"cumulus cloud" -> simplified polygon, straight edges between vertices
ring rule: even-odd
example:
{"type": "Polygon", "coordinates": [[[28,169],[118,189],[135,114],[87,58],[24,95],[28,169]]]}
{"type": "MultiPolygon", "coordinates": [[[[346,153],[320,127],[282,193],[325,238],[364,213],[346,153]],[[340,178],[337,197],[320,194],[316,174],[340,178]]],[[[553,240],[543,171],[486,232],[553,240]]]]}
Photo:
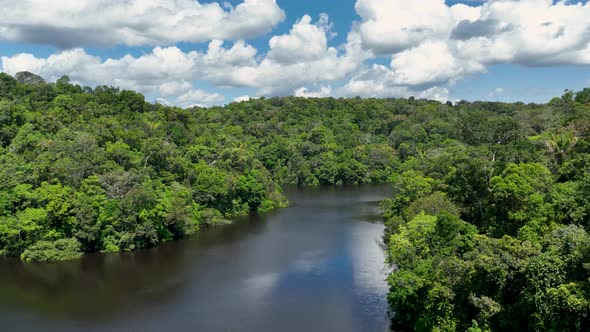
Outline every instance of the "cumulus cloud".
{"type": "MultiPolygon", "coordinates": [[[[2,57],[2,70],[7,73],[13,75],[20,71],[30,71],[38,74],[50,81],[54,81],[66,73],[76,83],[93,86],[105,84],[138,91],[155,98],[163,103],[174,103],[182,106],[197,105],[211,105],[223,102],[224,97],[217,93],[207,93],[203,90],[193,89],[193,81],[206,62],[207,55],[196,52],[186,53],[176,47],[155,47],[152,52],[138,57],[127,55],[117,59],[110,58],[103,61],[101,58],[87,54],[84,50],[79,48],[63,51],[45,58],[38,58],[30,54],[19,54],[12,57],[2,57]]],[[[221,57],[219,61],[228,61],[227,58],[221,57]]],[[[227,52],[233,52],[231,47],[227,52]]],[[[241,43],[235,43],[240,47],[241,43]]]]}
{"type": "Polygon", "coordinates": [[[16,10],[0,11],[0,39],[35,42],[35,37],[64,48],[86,43],[94,45],[156,45],[151,52],[143,55],[104,59],[88,54],[83,48],[70,48],[44,58],[28,54],[2,57],[2,70],[11,74],[24,70],[32,71],[51,81],[66,73],[76,82],[87,85],[108,84],[139,91],[153,98],[180,105],[208,105],[226,102],[218,88],[251,88],[256,96],[294,95],[306,97],[337,96],[395,97],[410,96],[447,100],[453,85],[467,76],[485,72],[490,65],[501,63],[521,64],[527,66],[546,66],[563,64],[590,65],[590,2],[539,0],[492,0],[450,5],[443,0],[357,0],[355,7],[361,21],[352,23],[345,42],[333,46],[334,26],[326,13],[314,18],[308,15],[301,16],[286,33],[269,37],[267,51],[261,52],[243,39],[268,32],[285,17],[275,0],[244,0],[236,6],[192,0],[112,0],[57,1],[48,6],[42,0],[24,0],[15,5],[6,0],[0,0],[0,6],[16,5],[16,10]],[[206,50],[184,51],[175,46],[157,46],[175,44],[180,41],[209,42],[206,50]],[[88,16],[101,9],[101,20],[88,16]],[[198,88],[212,85],[211,92],[198,88]],[[52,8],[41,10],[41,5],[52,8]]]}
{"type": "Polygon", "coordinates": [[[160,95],[168,97],[169,96],[177,96],[185,93],[191,90],[192,84],[186,81],[182,80],[183,81],[170,81],[162,83],[159,87],[159,91],[160,95]]]}
{"type": "Polygon", "coordinates": [[[499,87],[497,88],[488,93],[488,97],[494,97],[505,92],[504,88],[499,87]]]}
{"type": "Polygon", "coordinates": [[[304,87],[298,88],[300,89],[295,90],[294,95],[298,97],[313,98],[315,98],[328,97],[333,95],[332,88],[331,86],[321,86],[318,90],[314,91],[310,91],[308,88],[304,87]]]}
{"type": "Polygon", "coordinates": [[[358,26],[363,47],[379,56],[389,56],[391,60],[390,66],[376,66],[355,76],[346,86],[348,92],[383,94],[387,91],[392,94],[409,93],[413,91],[436,91],[438,98],[446,93],[438,87],[450,85],[470,74],[485,72],[489,65],[500,63],[510,63],[528,66],[541,66],[565,64],[590,65],[590,3],[544,0],[500,0],[480,1],[478,6],[468,6],[464,4],[449,5],[443,0],[357,0],[355,8],[362,20],[358,26]]]}
{"type": "Polygon", "coordinates": [[[477,20],[472,22],[468,20],[460,21],[451,32],[451,38],[459,40],[468,40],[472,38],[492,36],[493,35],[506,32],[510,32],[515,27],[507,23],[494,19],[484,19],[482,20],[477,20]]]}
{"type": "Polygon", "coordinates": [[[392,70],[391,74],[394,81],[399,85],[426,85],[443,84],[468,74],[484,71],[484,66],[473,59],[465,59],[457,57],[454,53],[454,51],[447,43],[439,41],[427,41],[414,48],[398,53],[392,56],[391,66],[392,70]]]}
{"type": "Polygon", "coordinates": [[[385,66],[379,65],[373,65],[371,68],[357,75],[342,87],[335,92],[338,96],[352,97],[356,96],[382,98],[393,97],[406,97],[413,96],[419,98],[424,98],[437,100],[443,102],[449,100],[449,92],[447,88],[436,86],[426,88],[419,86],[415,87],[408,85],[398,85],[394,72],[385,66]]]}
{"type": "Polygon", "coordinates": [[[364,46],[380,54],[388,54],[398,52],[415,46],[429,39],[445,39],[453,25],[454,21],[458,19],[467,19],[476,15],[477,10],[464,5],[456,5],[450,8],[446,5],[444,0],[415,0],[411,1],[401,0],[357,0],[355,7],[362,20],[360,30],[364,46]]]}
{"type": "Polygon", "coordinates": [[[219,40],[214,40],[209,43],[207,52],[203,57],[203,63],[213,65],[222,65],[243,66],[255,64],[255,57],[258,51],[255,48],[241,40],[236,42],[231,48],[227,49],[223,48],[224,41],[219,40]]]}
{"type": "Polygon", "coordinates": [[[56,0],[49,2],[45,0],[0,0],[0,39],[11,41],[45,44],[49,44],[64,49],[88,45],[110,46],[120,44],[133,46],[144,45],[167,45],[179,42],[201,42],[217,39],[236,40],[258,36],[269,32],[286,17],[283,11],[274,0],[246,0],[234,7],[230,6],[221,7],[217,2],[203,3],[193,0],[123,0],[119,1],[105,0],[56,0]]]}
{"type": "Polygon", "coordinates": [[[370,52],[363,50],[358,32],[354,29],[349,33],[346,43],[338,48],[328,46],[327,42],[329,30],[325,29],[328,17],[322,16],[318,22],[313,23],[310,17],[306,15],[294,24],[289,33],[271,38],[269,42],[269,50],[266,56],[258,60],[253,59],[249,65],[233,66],[226,64],[211,64],[206,74],[207,79],[220,86],[243,87],[256,88],[258,95],[286,95],[291,94],[299,87],[326,81],[337,81],[345,79],[362,67],[365,60],[371,57],[370,52]]]}
{"type": "Polygon", "coordinates": [[[195,51],[185,52],[175,46],[165,47],[155,47],[152,52],[138,57],[127,55],[120,58],[110,58],[105,60],[87,53],[81,48],[62,51],[45,58],[39,58],[29,54],[20,54],[10,57],[1,57],[3,71],[13,75],[17,72],[27,70],[38,74],[51,81],[66,73],[75,82],[87,85],[109,84],[123,88],[136,90],[154,98],[162,98],[181,105],[195,104],[200,105],[216,104],[225,101],[219,93],[207,93],[202,90],[193,88],[193,83],[197,80],[203,80],[214,84],[218,87],[247,87],[256,89],[258,95],[283,95],[292,94],[300,87],[320,82],[342,80],[356,71],[370,55],[361,48],[359,35],[354,31],[349,34],[348,42],[339,49],[327,45],[330,22],[323,14],[317,23],[313,23],[311,17],[305,16],[295,23],[289,33],[271,38],[268,53],[259,57],[257,49],[241,40],[236,41],[230,46],[225,46],[222,40],[214,40],[210,42],[206,51],[202,52],[195,51]]]}
{"type": "Polygon", "coordinates": [[[468,74],[482,71],[485,66],[496,63],[516,63],[531,66],[561,64],[590,64],[587,50],[590,49],[590,3],[571,3],[567,1],[537,0],[493,0],[476,7],[471,7],[461,4],[447,6],[444,0],[418,0],[409,2],[402,0],[357,0],[356,10],[363,19],[360,29],[364,47],[393,55],[392,68],[402,77],[407,77],[408,83],[423,81],[432,81],[459,79],[468,74]],[[421,66],[411,59],[412,55],[422,57],[421,66]],[[424,73],[421,78],[416,76],[421,68],[424,73]],[[439,69],[433,68],[437,64],[439,69]]]}
{"type": "Polygon", "coordinates": [[[183,107],[200,106],[206,106],[218,104],[222,103],[225,99],[225,97],[218,93],[210,93],[206,91],[199,89],[191,90],[181,95],[177,99],[178,104],[183,107]]]}
{"type": "Polygon", "coordinates": [[[233,102],[239,103],[240,102],[248,101],[252,98],[249,96],[245,95],[243,96],[239,96],[235,98],[234,98],[233,102]]]}
{"type": "Polygon", "coordinates": [[[269,42],[270,50],[268,54],[268,59],[272,60],[278,63],[290,64],[302,61],[312,61],[317,60],[324,56],[327,50],[327,36],[321,26],[317,25],[311,24],[312,19],[309,15],[305,15],[300,21],[296,23],[288,34],[272,37],[269,42]]]}

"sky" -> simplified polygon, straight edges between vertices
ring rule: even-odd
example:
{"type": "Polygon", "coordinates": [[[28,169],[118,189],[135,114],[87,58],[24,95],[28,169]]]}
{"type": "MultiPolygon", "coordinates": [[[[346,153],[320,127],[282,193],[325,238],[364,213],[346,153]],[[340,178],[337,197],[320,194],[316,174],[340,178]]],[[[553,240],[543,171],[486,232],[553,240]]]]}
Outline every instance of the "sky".
{"type": "Polygon", "coordinates": [[[87,86],[108,85],[139,91],[150,101],[184,107],[221,105],[250,98],[280,96],[325,97],[407,97],[428,98],[442,101],[475,100],[545,102],[569,89],[577,90],[590,86],[590,5],[589,1],[521,0],[455,1],[433,0],[234,0],[222,1],[168,0],[0,0],[0,71],[13,75],[20,71],[29,71],[40,75],[50,82],[66,74],[74,83],[87,86]]]}

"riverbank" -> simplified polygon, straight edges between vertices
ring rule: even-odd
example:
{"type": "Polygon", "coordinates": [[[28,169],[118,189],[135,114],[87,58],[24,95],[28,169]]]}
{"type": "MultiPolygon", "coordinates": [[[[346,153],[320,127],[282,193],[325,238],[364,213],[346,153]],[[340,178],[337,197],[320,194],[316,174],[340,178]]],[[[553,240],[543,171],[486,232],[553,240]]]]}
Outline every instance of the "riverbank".
{"type": "Polygon", "coordinates": [[[378,202],[390,195],[390,185],[366,185],[307,188],[286,187],[284,191],[292,204],[287,208],[237,218],[231,225],[204,230],[190,238],[166,243],[149,249],[113,254],[88,254],[78,260],[47,264],[26,264],[17,260],[0,264],[0,318],[6,328],[16,332],[28,332],[43,329],[73,332],[83,327],[86,332],[139,330],[148,332],[169,329],[177,330],[308,331],[386,331],[388,326],[384,256],[380,244],[384,226],[375,222],[378,202]]]}

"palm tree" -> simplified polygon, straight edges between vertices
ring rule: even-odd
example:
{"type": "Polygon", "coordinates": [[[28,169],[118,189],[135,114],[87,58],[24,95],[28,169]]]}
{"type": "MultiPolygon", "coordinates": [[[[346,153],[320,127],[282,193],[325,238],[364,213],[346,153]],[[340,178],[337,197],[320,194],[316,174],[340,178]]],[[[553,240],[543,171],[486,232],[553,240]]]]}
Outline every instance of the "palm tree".
{"type": "Polygon", "coordinates": [[[560,165],[562,164],[565,157],[575,146],[580,138],[577,138],[572,131],[564,133],[558,134],[551,133],[549,137],[545,142],[546,147],[548,148],[549,152],[555,156],[557,164],[560,165]]]}

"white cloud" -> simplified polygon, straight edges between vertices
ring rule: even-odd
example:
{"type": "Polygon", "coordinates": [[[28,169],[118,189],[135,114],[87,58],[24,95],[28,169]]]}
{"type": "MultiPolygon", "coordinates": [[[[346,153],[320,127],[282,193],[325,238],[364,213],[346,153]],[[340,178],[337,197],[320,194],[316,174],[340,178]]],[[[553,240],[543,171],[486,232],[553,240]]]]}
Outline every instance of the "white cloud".
{"type": "Polygon", "coordinates": [[[216,65],[229,65],[240,66],[253,65],[255,62],[255,58],[257,51],[255,48],[241,40],[237,41],[230,49],[223,48],[224,41],[218,40],[214,40],[209,43],[207,52],[203,57],[203,61],[205,64],[216,65]]]}
{"type": "Polygon", "coordinates": [[[483,63],[502,62],[515,62],[524,64],[579,63],[581,54],[588,46],[590,41],[590,3],[546,0],[490,0],[474,8],[460,3],[449,7],[444,0],[357,0],[356,9],[362,20],[360,28],[364,46],[381,54],[392,54],[416,47],[425,42],[432,41],[457,44],[457,51],[460,55],[483,56],[483,63]]]}
{"type": "Polygon", "coordinates": [[[157,98],[156,97],[155,102],[163,105],[171,105],[171,103],[167,100],[164,98],[157,98]]]}
{"type": "Polygon", "coordinates": [[[182,80],[183,81],[171,81],[162,83],[159,88],[160,95],[165,96],[175,96],[186,93],[191,90],[192,84],[186,81],[182,80]]]}
{"type": "Polygon", "coordinates": [[[332,21],[330,21],[329,16],[327,13],[320,13],[318,23],[317,22],[318,27],[324,31],[329,40],[337,36],[338,35],[336,31],[335,32],[335,27],[332,21]]]}
{"type": "Polygon", "coordinates": [[[144,45],[167,45],[179,42],[202,42],[214,39],[225,39],[234,40],[258,36],[268,32],[285,18],[285,14],[274,0],[245,0],[236,6],[220,6],[217,2],[203,3],[193,0],[123,0],[119,1],[105,0],[54,0],[49,3],[45,0],[0,0],[0,39],[13,41],[55,45],[60,48],[69,48],[86,45],[94,46],[99,45],[107,46],[122,44],[133,46],[144,45]]]}
{"type": "MultiPolygon", "coordinates": [[[[40,75],[46,79],[51,81],[55,80],[65,73],[74,77],[78,77],[87,76],[92,77],[92,80],[101,80],[105,74],[104,72],[87,72],[96,66],[101,64],[100,58],[87,54],[83,49],[74,49],[50,55],[48,58],[38,58],[30,54],[23,53],[11,57],[1,56],[3,72],[13,75],[20,71],[30,71],[40,75]]],[[[109,80],[103,83],[107,84],[111,77],[105,77],[109,80]]]]}
{"type": "Polygon", "coordinates": [[[407,85],[401,85],[396,82],[395,74],[391,70],[384,66],[380,65],[372,65],[374,66],[354,77],[340,89],[336,90],[336,94],[340,96],[351,97],[355,96],[381,98],[394,97],[408,97],[413,96],[419,98],[433,99],[444,102],[449,100],[449,92],[447,88],[436,86],[427,88],[419,87],[414,87],[407,85]]]}
{"type": "Polygon", "coordinates": [[[269,42],[270,50],[267,58],[279,63],[286,64],[290,64],[303,61],[312,61],[317,60],[324,56],[327,51],[327,38],[324,30],[318,25],[311,24],[312,18],[306,14],[301,20],[296,23],[288,34],[272,37],[269,42]]]}
{"type": "Polygon", "coordinates": [[[319,90],[315,91],[311,91],[305,87],[302,87],[296,90],[295,89],[294,95],[298,97],[313,98],[315,98],[328,97],[333,95],[331,86],[321,86],[319,90]]]}
{"type": "MultiPolygon", "coordinates": [[[[109,84],[139,91],[154,99],[158,98],[177,105],[210,105],[225,101],[218,88],[250,88],[255,96],[294,95],[309,97],[327,96],[408,97],[448,99],[451,87],[458,81],[472,74],[485,72],[491,64],[511,63],[529,66],[546,66],[560,64],[590,65],[590,3],[544,0],[494,0],[449,6],[444,0],[357,0],[355,7],[362,21],[353,23],[343,45],[330,45],[335,33],[333,24],[326,13],[316,19],[304,14],[287,32],[269,38],[267,52],[261,52],[242,39],[269,31],[285,16],[274,0],[245,0],[237,5],[199,2],[192,0],[89,0],[73,1],[59,0],[46,10],[40,10],[43,0],[25,0],[18,3],[15,10],[0,12],[0,39],[24,41],[41,38],[57,46],[68,47],[86,41],[91,44],[168,45],[181,41],[209,41],[207,50],[185,52],[175,46],[157,46],[149,53],[139,56],[127,55],[119,58],[103,59],[89,54],[81,48],[68,49],[44,58],[23,54],[2,58],[2,69],[11,75],[24,69],[39,74],[50,81],[66,73],[76,82],[87,85],[109,84]],[[94,15],[100,7],[102,14],[99,21],[94,15]],[[198,88],[212,85],[211,93],[198,88]]],[[[9,0],[0,0],[0,8],[8,6],[9,0]]],[[[502,92],[492,91],[494,97],[502,92]]]]}
{"type": "MultiPolygon", "coordinates": [[[[382,54],[391,54],[417,45],[424,41],[431,39],[445,39],[452,27],[455,17],[443,0],[357,0],[355,7],[362,20],[360,30],[364,46],[382,54]]],[[[456,16],[466,11],[466,6],[459,6],[463,11],[457,11],[456,16]]]]}
{"type": "Polygon", "coordinates": [[[200,107],[218,104],[222,103],[225,99],[225,97],[218,93],[210,93],[203,90],[198,89],[189,91],[184,94],[180,95],[177,99],[178,104],[183,107],[200,106],[200,107]]]}
{"type": "Polygon", "coordinates": [[[427,41],[414,48],[393,55],[391,64],[393,80],[400,85],[421,85],[425,84],[430,85],[443,83],[443,84],[472,73],[485,71],[485,67],[476,61],[468,59],[461,59],[454,55],[452,50],[447,43],[436,41],[427,41]]]}
{"type": "MultiPolygon", "coordinates": [[[[421,87],[425,91],[437,87],[451,85],[468,75],[484,72],[489,65],[500,63],[511,63],[529,66],[544,66],[560,64],[590,65],[590,3],[544,0],[499,0],[481,1],[479,6],[469,6],[462,4],[448,6],[444,0],[357,0],[355,8],[362,19],[359,29],[363,47],[381,56],[391,55],[390,67],[376,66],[355,76],[346,86],[345,90],[363,95],[379,95],[408,93],[421,87]]],[[[445,94],[437,93],[439,97],[445,94]]]]}
{"type": "Polygon", "coordinates": [[[297,88],[311,84],[327,81],[336,81],[343,80],[363,66],[363,62],[371,56],[369,52],[362,49],[360,39],[356,30],[350,32],[347,39],[347,43],[338,49],[327,45],[326,30],[320,25],[327,25],[326,16],[314,25],[309,16],[305,16],[296,23],[288,34],[273,37],[269,42],[269,51],[266,56],[258,60],[253,59],[251,64],[242,66],[230,66],[225,63],[221,65],[213,65],[208,68],[206,75],[207,79],[220,86],[231,86],[256,88],[259,95],[285,95],[290,94],[297,88]]]}
{"type": "Polygon", "coordinates": [[[237,102],[237,103],[241,102],[248,101],[253,98],[249,97],[251,96],[243,95],[245,96],[241,96],[234,98],[233,102],[237,102]]]}
{"type": "Polygon", "coordinates": [[[205,105],[216,104],[224,101],[219,93],[207,93],[192,86],[198,80],[212,83],[219,87],[247,87],[256,89],[258,95],[286,95],[291,94],[300,87],[321,82],[342,80],[356,71],[370,55],[361,49],[360,40],[355,30],[348,35],[348,42],[339,49],[327,46],[327,29],[319,25],[330,26],[329,20],[324,15],[315,25],[309,16],[305,16],[296,23],[288,34],[275,37],[269,42],[270,48],[268,54],[258,56],[255,48],[240,40],[225,48],[223,41],[215,40],[210,42],[206,52],[185,52],[174,46],[168,47],[155,47],[152,52],[138,57],[127,55],[120,58],[110,58],[105,60],[88,54],[81,48],[62,51],[45,58],[40,58],[27,54],[21,54],[10,57],[2,57],[2,69],[12,75],[19,71],[27,70],[39,74],[49,81],[53,81],[66,73],[75,82],[90,86],[106,84],[139,91],[153,98],[164,98],[169,101],[181,105],[205,105]],[[313,47],[306,46],[313,43],[313,47]]]}
{"type": "Polygon", "coordinates": [[[504,88],[499,87],[497,88],[488,93],[488,97],[494,97],[505,92],[504,88]]]}
{"type": "Polygon", "coordinates": [[[218,104],[224,101],[224,97],[218,93],[211,93],[198,89],[194,89],[192,83],[199,72],[203,70],[207,55],[196,52],[185,53],[176,47],[155,47],[152,52],[136,58],[130,55],[115,59],[110,58],[103,61],[99,58],[88,54],[82,49],[75,49],[63,51],[45,58],[37,58],[29,54],[21,54],[10,57],[1,57],[3,72],[13,75],[20,71],[29,71],[39,74],[47,80],[53,81],[65,74],[69,76],[73,82],[92,86],[106,84],[139,91],[163,103],[173,103],[183,106],[199,105],[200,106],[218,104]]]}

